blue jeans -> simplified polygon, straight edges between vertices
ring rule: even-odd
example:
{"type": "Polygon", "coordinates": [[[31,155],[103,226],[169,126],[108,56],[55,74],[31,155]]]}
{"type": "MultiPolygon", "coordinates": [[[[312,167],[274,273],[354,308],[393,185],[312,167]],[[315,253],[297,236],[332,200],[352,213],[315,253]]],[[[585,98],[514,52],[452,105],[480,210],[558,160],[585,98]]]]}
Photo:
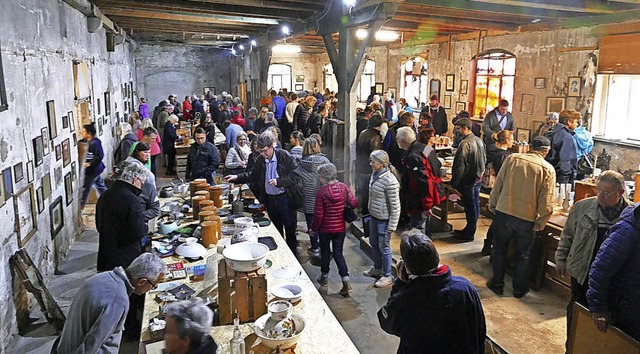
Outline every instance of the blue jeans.
{"type": "Polygon", "coordinates": [[[372,248],[374,267],[376,269],[381,269],[383,276],[390,277],[391,273],[392,253],[390,247],[390,234],[387,229],[388,225],[388,220],[381,220],[371,217],[369,223],[370,241],[372,248]]]}
{"type": "Polygon", "coordinates": [[[412,228],[419,229],[424,232],[425,235],[429,235],[428,228],[429,230],[430,217],[425,217],[423,213],[411,213],[410,215],[409,213],[410,219],[410,224],[412,228]]]}
{"type": "Polygon", "coordinates": [[[503,286],[505,272],[507,251],[510,240],[513,239],[513,243],[517,264],[513,284],[514,292],[519,292],[524,293],[528,291],[528,275],[530,250],[534,242],[535,236],[533,229],[534,223],[497,211],[493,222],[496,226],[493,230],[494,234],[492,256],[493,277],[491,283],[497,286],[503,286]]]}
{"type": "MultiPolygon", "coordinates": [[[[314,234],[313,235],[309,235],[310,237],[311,244],[311,248],[317,250],[319,247],[319,237],[318,232],[314,232],[314,234]]],[[[314,213],[305,213],[304,212],[306,221],[307,229],[310,230],[312,226],[314,213]]]]}
{"type": "Polygon", "coordinates": [[[291,203],[285,192],[276,196],[267,196],[266,207],[270,219],[273,224],[280,233],[281,235],[285,236],[287,244],[296,257],[297,255],[297,239],[296,235],[297,217],[297,211],[291,208],[291,203]]]}
{"type": "Polygon", "coordinates": [[[98,197],[107,190],[107,188],[101,175],[93,176],[89,175],[85,175],[85,179],[84,181],[81,199],[81,205],[83,208],[87,201],[92,187],[95,185],[98,192],[98,197]]]}
{"type": "Polygon", "coordinates": [[[477,223],[480,216],[480,201],[479,196],[481,183],[475,183],[477,184],[462,187],[462,205],[465,209],[466,225],[462,232],[463,236],[470,238],[475,237],[477,227],[477,223]]]}
{"type": "Polygon", "coordinates": [[[346,234],[345,232],[338,233],[319,233],[321,261],[321,272],[328,275],[330,268],[331,253],[338,268],[339,273],[341,277],[349,276],[347,264],[343,254],[343,247],[346,234]]]}

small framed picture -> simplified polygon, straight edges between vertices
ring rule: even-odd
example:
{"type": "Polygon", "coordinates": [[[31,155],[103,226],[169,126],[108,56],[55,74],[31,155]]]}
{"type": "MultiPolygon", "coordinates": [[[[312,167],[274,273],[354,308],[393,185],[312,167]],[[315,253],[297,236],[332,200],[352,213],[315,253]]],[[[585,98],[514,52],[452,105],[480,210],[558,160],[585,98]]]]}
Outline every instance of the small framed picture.
{"type": "Polygon", "coordinates": [[[437,79],[431,79],[430,81],[429,92],[430,96],[434,95],[438,96],[439,99],[440,97],[441,85],[441,81],[437,79]]]}
{"type": "Polygon", "coordinates": [[[49,153],[50,152],[49,147],[49,143],[51,139],[49,138],[48,131],[47,127],[43,127],[41,130],[41,134],[43,142],[43,156],[47,156],[49,153]]]}
{"type": "Polygon", "coordinates": [[[10,166],[2,171],[2,178],[4,193],[5,198],[7,199],[13,196],[14,192],[13,186],[12,169],[10,166]]]}
{"type": "Polygon", "coordinates": [[[64,218],[62,200],[62,196],[56,198],[53,202],[49,207],[50,217],[50,222],[51,236],[53,240],[64,226],[64,218]]]}
{"type": "Polygon", "coordinates": [[[445,94],[443,102],[443,107],[446,109],[451,109],[452,101],[452,95],[450,94],[445,94]]]}
{"type": "Polygon", "coordinates": [[[77,174],[76,163],[75,161],[71,163],[72,183],[73,182],[75,182],[77,178],[77,174]]]}
{"type": "Polygon", "coordinates": [[[68,138],[61,142],[62,151],[63,163],[64,167],[68,166],[71,161],[70,142],[68,138]]]}
{"type": "Polygon", "coordinates": [[[74,113],[71,111],[69,111],[68,114],[69,123],[70,127],[70,132],[75,132],[75,122],[74,113]]]}
{"type": "MultiPolygon", "coordinates": [[[[37,137],[32,140],[33,144],[35,164],[37,166],[38,166],[42,164],[44,155],[44,147],[42,135],[37,137]]],[[[48,145],[48,141],[46,144],[48,145]]]]}
{"type": "Polygon", "coordinates": [[[460,94],[468,94],[468,80],[461,80],[460,83],[460,94]]]}
{"type": "Polygon", "coordinates": [[[98,117],[97,119],[98,131],[98,135],[101,136],[103,135],[103,121],[102,117],[98,117]]]}
{"type": "Polygon", "coordinates": [[[64,180],[66,199],[66,204],[67,206],[71,204],[73,200],[73,196],[72,179],[71,174],[70,172],[65,175],[64,180]]]}
{"type": "Polygon", "coordinates": [[[395,88],[390,87],[388,90],[391,95],[391,96],[395,101],[397,98],[397,89],[395,88]]]}
{"type": "Polygon", "coordinates": [[[33,185],[29,183],[29,185],[15,194],[13,199],[14,205],[14,211],[16,223],[15,224],[15,230],[18,235],[18,245],[22,248],[37,231],[36,216],[36,207],[34,199],[34,194],[33,185]]]}
{"type": "Polygon", "coordinates": [[[57,137],[57,126],[55,108],[55,104],[53,100],[51,100],[46,102],[46,107],[48,120],[49,136],[50,139],[53,139],[57,137]]]}
{"type": "Polygon", "coordinates": [[[524,114],[529,114],[529,115],[533,114],[534,104],[534,100],[535,96],[531,94],[527,94],[523,93],[522,96],[521,107],[520,112],[524,114]]]}
{"type": "Polygon", "coordinates": [[[378,82],[376,82],[375,85],[376,89],[376,93],[380,94],[384,93],[384,83],[378,82]]]}
{"type": "Polygon", "coordinates": [[[96,104],[97,110],[97,114],[100,115],[101,113],[101,101],[99,97],[97,100],[97,106],[96,104]]]}
{"type": "Polygon", "coordinates": [[[74,146],[77,146],[77,135],[75,134],[73,134],[73,140],[74,146]]]}
{"type": "Polygon", "coordinates": [[[42,212],[44,209],[44,202],[43,189],[41,185],[36,191],[36,199],[38,214],[42,213],[42,212]]]}
{"type": "Polygon", "coordinates": [[[546,106],[546,113],[547,115],[552,113],[555,112],[557,113],[561,111],[565,108],[565,101],[566,103],[565,97],[547,97],[546,106]]]}
{"type": "Polygon", "coordinates": [[[461,111],[466,110],[466,102],[463,102],[459,101],[457,102],[456,103],[456,108],[455,112],[458,113],[461,111]]]}
{"type": "Polygon", "coordinates": [[[298,83],[302,82],[303,84],[305,80],[305,76],[303,75],[296,75],[296,82],[298,83]]]}
{"type": "Polygon", "coordinates": [[[34,168],[33,161],[31,160],[29,161],[28,161],[26,165],[27,173],[27,182],[29,183],[33,182],[34,178],[34,168]]]}
{"type": "Polygon", "coordinates": [[[110,101],[110,92],[106,92],[104,93],[105,109],[105,115],[109,116],[111,112],[110,101]]]}
{"type": "Polygon", "coordinates": [[[546,85],[546,79],[542,77],[538,77],[534,79],[534,88],[539,89],[544,89],[546,85]]]}
{"type": "Polygon", "coordinates": [[[581,94],[581,77],[569,77],[568,80],[568,94],[566,94],[570,97],[579,97],[581,94]]]}
{"type": "Polygon", "coordinates": [[[295,84],[294,86],[294,90],[297,92],[305,90],[304,89],[304,84],[295,84]]]}
{"type": "Polygon", "coordinates": [[[530,140],[531,130],[529,129],[517,128],[516,133],[516,140],[520,142],[530,142],[530,140]]]}
{"type": "Polygon", "coordinates": [[[14,181],[17,183],[23,180],[24,179],[24,175],[23,164],[24,163],[20,162],[13,166],[14,177],[14,181]]]}
{"type": "Polygon", "coordinates": [[[455,74],[447,74],[446,77],[446,91],[451,92],[455,90],[455,74]]]}
{"type": "Polygon", "coordinates": [[[56,161],[59,161],[62,157],[62,148],[60,144],[59,144],[55,146],[55,153],[56,161]]]}
{"type": "Polygon", "coordinates": [[[62,117],[63,129],[65,129],[69,127],[69,122],[68,115],[67,117],[66,115],[62,117]]]}
{"type": "Polygon", "coordinates": [[[50,173],[47,173],[46,175],[42,177],[41,181],[43,189],[43,197],[45,200],[49,198],[51,196],[52,192],[51,178],[50,173]]]}

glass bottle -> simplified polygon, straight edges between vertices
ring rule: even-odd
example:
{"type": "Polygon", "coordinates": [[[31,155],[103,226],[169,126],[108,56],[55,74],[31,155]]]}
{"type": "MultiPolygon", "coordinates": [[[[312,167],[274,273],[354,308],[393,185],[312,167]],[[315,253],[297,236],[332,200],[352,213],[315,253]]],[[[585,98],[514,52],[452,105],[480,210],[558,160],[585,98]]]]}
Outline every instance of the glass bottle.
{"type": "Polygon", "coordinates": [[[239,319],[237,315],[237,310],[236,315],[234,319],[234,326],[233,337],[230,342],[230,354],[245,354],[245,345],[244,338],[242,335],[239,324],[239,319]]]}

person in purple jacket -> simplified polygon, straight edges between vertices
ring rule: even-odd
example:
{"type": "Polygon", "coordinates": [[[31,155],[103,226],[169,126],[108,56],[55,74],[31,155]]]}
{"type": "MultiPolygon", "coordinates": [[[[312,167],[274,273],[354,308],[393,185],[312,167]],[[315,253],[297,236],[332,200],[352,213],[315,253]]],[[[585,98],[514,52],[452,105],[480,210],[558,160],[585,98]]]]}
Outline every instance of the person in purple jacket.
{"type": "Polygon", "coordinates": [[[139,113],[141,120],[146,118],[150,118],[147,101],[145,98],[140,98],[139,111],[139,113]]]}
{"type": "Polygon", "coordinates": [[[84,140],[80,140],[86,142],[88,146],[87,152],[83,166],[85,169],[85,176],[81,199],[81,208],[84,208],[90,193],[92,187],[95,186],[100,196],[107,188],[101,175],[105,168],[103,161],[104,153],[100,139],[95,137],[96,133],[95,123],[91,123],[83,126],[82,132],[84,140]]]}

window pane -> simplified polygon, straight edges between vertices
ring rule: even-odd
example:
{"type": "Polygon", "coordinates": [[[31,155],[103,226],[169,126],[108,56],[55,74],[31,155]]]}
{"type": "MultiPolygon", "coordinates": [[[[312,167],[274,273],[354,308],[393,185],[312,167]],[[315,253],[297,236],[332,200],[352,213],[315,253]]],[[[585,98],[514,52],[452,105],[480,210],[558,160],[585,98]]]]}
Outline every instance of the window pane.
{"type": "Polygon", "coordinates": [[[509,58],[511,59],[506,59],[504,63],[504,67],[503,69],[504,75],[515,75],[516,61],[516,59],[514,58],[509,58]]]}
{"type": "Polygon", "coordinates": [[[503,60],[490,60],[489,63],[489,74],[492,75],[502,75],[503,60]]]}
{"type": "Polygon", "coordinates": [[[510,104],[511,110],[513,110],[513,106],[514,86],[514,77],[512,76],[506,76],[502,78],[502,87],[501,98],[507,100],[510,104]]]}
{"type": "Polygon", "coordinates": [[[634,76],[631,82],[631,88],[629,91],[629,104],[627,107],[627,113],[626,118],[627,126],[625,130],[628,139],[640,140],[640,120],[632,116],[632,109],[631,105],[632,99],[640,97],[640,77],[634,76]]]}
{"type": "Polygon", "coordinates": [[[501,79],[492,77],[489,78],[488,89],[486,108],[485,112],[489,112],[498,106],[499,96],[500,91],[501,79]]]}
{"type": "Polygon", "coordinates": [[[489,60],[485,59],[481,59],[477,61],[477,74],[480,75],[486,75],[488,74],[489,64],[489,60]]]}
{"type": "Polygon", "coordinates": [[[473,115],[476,116],[482,116],[487,112],[485,111],[487,92],[487,76],[477,76],[476,81],[474,110],[473,115]]]}

